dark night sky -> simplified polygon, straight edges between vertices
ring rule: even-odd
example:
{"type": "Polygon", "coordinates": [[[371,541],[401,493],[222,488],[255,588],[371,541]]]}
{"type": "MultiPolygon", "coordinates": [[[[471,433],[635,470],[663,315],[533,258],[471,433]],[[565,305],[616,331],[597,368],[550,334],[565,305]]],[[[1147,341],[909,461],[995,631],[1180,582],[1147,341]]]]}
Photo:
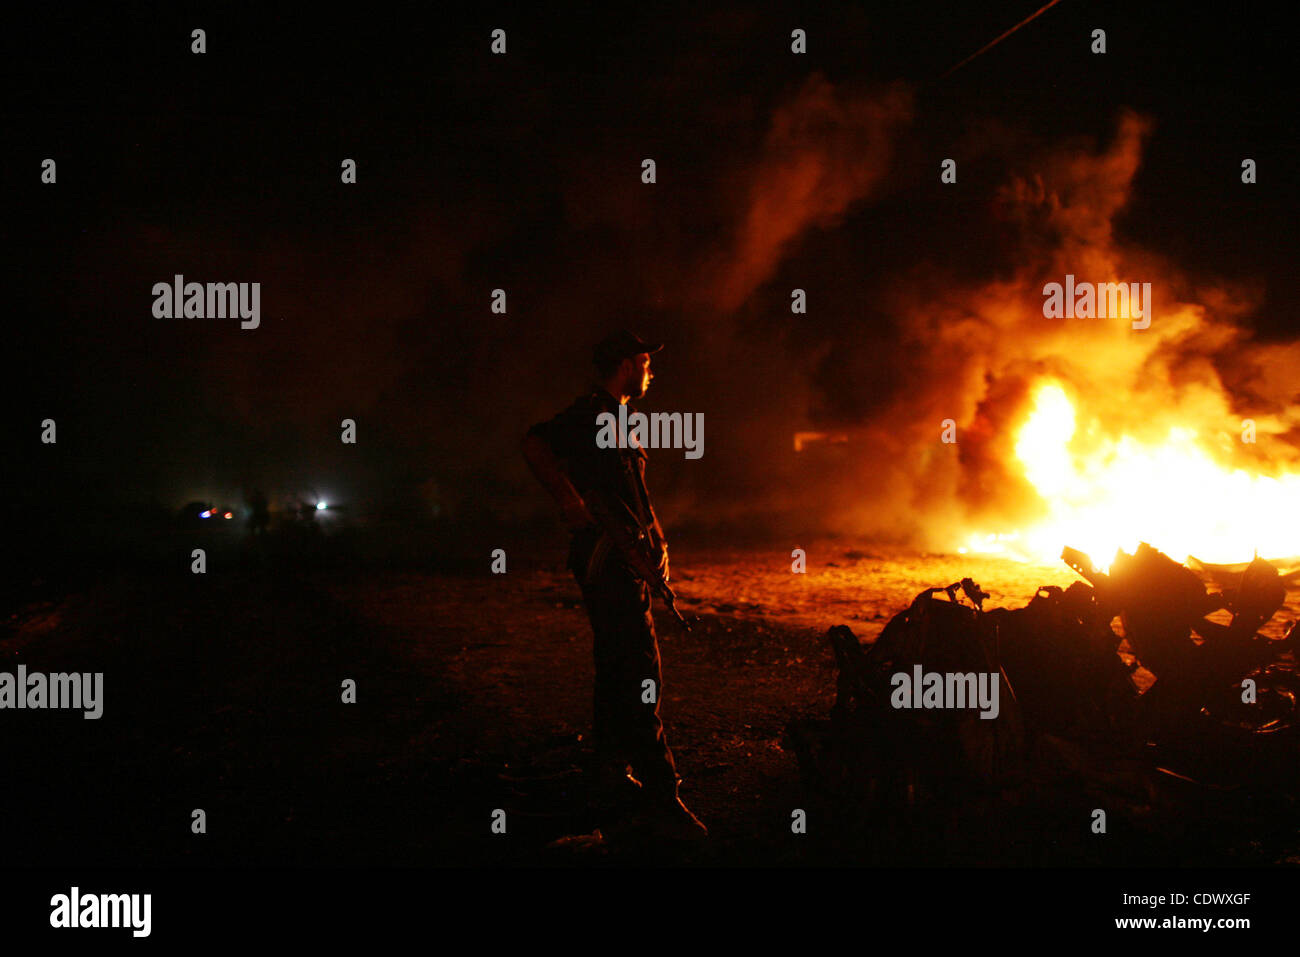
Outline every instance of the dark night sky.
{"type": "Polygon", "coordinates": [[[1031,179],[1061,151],[1105,152],[1128,110],[1150,122],[1127,200],[1112,222],[1116,239],[1207,283],[1251,291],[1238,324],[1263,342],[1297,337],[1297,148],[1293,40],[1274,14],[1065,1],[947,79],[938,75],[1035,9],[1038,4],[825,4],[773,7],[649,4],[634,12],[519,11],[491,6],[456,15],[268,13],[54,14],[10,27],[21,54],[10,62],[10,145],[4,157],[14,307],[7,328],[11,374],[21,385],[9,415],[15,500],[36,504],[73,489],[178,504],[191,496],[311,488],[354,502],[406,496],[427,481],[453,513],[511,518],[546,509],[516,450],[526,426],[564,406],[583,385],[592,342],[619,324],[667,341],[645,409],[705,411],[706,455],[695,463],[663,450],[652,457],[651,485],[676,520],[760,507],[799,509],[806,476],[789,459],[791,429],[876,423],[933,372],[901,329],[899,283],[963,287],[1013,279],[1024,267],[1025,236],[1009,227],[1003,192],[1012,179],[1031,179]],[[243,332],[234,320],[155,320],[150,287],[178,273],[191,280],[261,282],[263,327],[243,332]],[[60,423],[57,452],[36,445],[37,422],[50,415],[60,423]],[[1259,161],[1260,183],[1243,188],[1238,169],[1245,155],[1259,161]],[[790,316],[789,290],[808,289],[810,315],[790,316]],[[359,446],[340,446],[338,421],[357,419],[359,446]],[[939,161],[958,158],[958,186],[939,184],[939,161]],[[358,185],[339,184],[341,158],[358,160],[358,185]],[[492,28],[508,30],[508,55],[488,53],[492,28]],[[57,158],[58,186],[39,183],[39,162],[57,158]],[[807,56],[788,52],[794,26],[809,31],[807,56]],[[207,28],[208,54],[188,52],[192,27],[207,28]],[[1089,53],[1091,28],[1107,29],[1109,53],[1089,53]],[[488,311],[494,287],[508,291],[508,315],[488,311]],[[657,160],[658,183],[640,183],[642,158],[657,160]],[[775,223],[751,241],[756,208],[775,223]]]}

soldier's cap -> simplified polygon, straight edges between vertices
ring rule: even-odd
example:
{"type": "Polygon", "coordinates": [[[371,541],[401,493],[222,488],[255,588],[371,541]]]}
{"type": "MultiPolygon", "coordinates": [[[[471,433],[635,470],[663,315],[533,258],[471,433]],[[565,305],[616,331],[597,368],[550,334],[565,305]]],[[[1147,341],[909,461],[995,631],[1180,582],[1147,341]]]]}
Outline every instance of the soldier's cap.
{"type": "Polygon", "coordinates": [[[648,342],[626,330],[620,330],[608,336],[595,346],[593,353],[593,362],[598,365],[604,365],[644,353],[651,354],[660,351],[663,347],[663,343],[648,342]]]}

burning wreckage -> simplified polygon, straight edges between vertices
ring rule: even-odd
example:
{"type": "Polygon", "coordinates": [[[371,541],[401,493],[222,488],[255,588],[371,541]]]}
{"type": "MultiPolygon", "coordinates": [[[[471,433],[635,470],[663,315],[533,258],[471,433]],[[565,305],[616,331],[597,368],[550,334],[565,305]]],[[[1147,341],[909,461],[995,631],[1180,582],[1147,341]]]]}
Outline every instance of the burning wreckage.
{"type": "Polygon", "coordinates": [[[1085,579],[1066,588],[1042,587],[1025,608],[983,610],[986,595],[972,579],[924,591],[866,647],[844,624],[827,632],[838,666],[837,697],[829,718],[799,718],[787,728],[785,743],[796,753],[806,789],[836,816],[863,819],[878,812],[969,804],[973,800],[1019,803],[1047,779],[1095,792],[1109,784],[1146,800],[1162,782],[1184,789],[1237,790],[1244,785],[1282,795],[1300,794],[1300,720],[1295,655],[1300,626],[1291,622],[1283,640],[1265,638],[1258,632],[1284,606],[1286,583],[1273,565],[1258,558],[1245,566],[1182,565],[1144,543],[1131,555],[1119,552],[1108,574],[1099,572],[1082,552],[1066,547],[1061,558],[1085,579]]]}

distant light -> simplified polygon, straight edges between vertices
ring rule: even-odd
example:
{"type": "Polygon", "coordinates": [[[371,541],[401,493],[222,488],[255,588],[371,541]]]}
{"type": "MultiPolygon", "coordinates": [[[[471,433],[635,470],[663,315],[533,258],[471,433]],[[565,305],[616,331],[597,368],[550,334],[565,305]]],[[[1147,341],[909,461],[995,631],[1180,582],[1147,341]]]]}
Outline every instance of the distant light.
{"type": "Polygon", "coordinates": [[[233,514],[231,512],[227,512],[223,515],[225,519],[231,519],[233,518],[233,514]]]}
{"type": "Polygon", "coordinates": [[[206,510],[200,513],[200,517],[206,519],[211,517],[211,512],[206,510]]]}
{"type": "Polygon", "coordinates": [[[324,502],[318,502],[316,506],[316,510],[324,510],[327,508],[327,504],[324,502]]]}

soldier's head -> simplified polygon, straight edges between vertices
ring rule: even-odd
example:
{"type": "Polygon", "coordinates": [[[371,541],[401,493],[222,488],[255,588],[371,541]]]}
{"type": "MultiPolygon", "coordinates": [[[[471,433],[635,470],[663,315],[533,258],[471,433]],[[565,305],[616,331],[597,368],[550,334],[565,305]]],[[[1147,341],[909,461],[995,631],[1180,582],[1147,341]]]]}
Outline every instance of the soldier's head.
{"type": "Polygon", "coordinates": [[[662,343],[650,343],[629,332],[621,331],[608,337],[596,346],[593,356],[598,381],[616,398],[640,398],[645,394],[653,377],[651,369],[651,355],[662,348],[662,343]]]}

